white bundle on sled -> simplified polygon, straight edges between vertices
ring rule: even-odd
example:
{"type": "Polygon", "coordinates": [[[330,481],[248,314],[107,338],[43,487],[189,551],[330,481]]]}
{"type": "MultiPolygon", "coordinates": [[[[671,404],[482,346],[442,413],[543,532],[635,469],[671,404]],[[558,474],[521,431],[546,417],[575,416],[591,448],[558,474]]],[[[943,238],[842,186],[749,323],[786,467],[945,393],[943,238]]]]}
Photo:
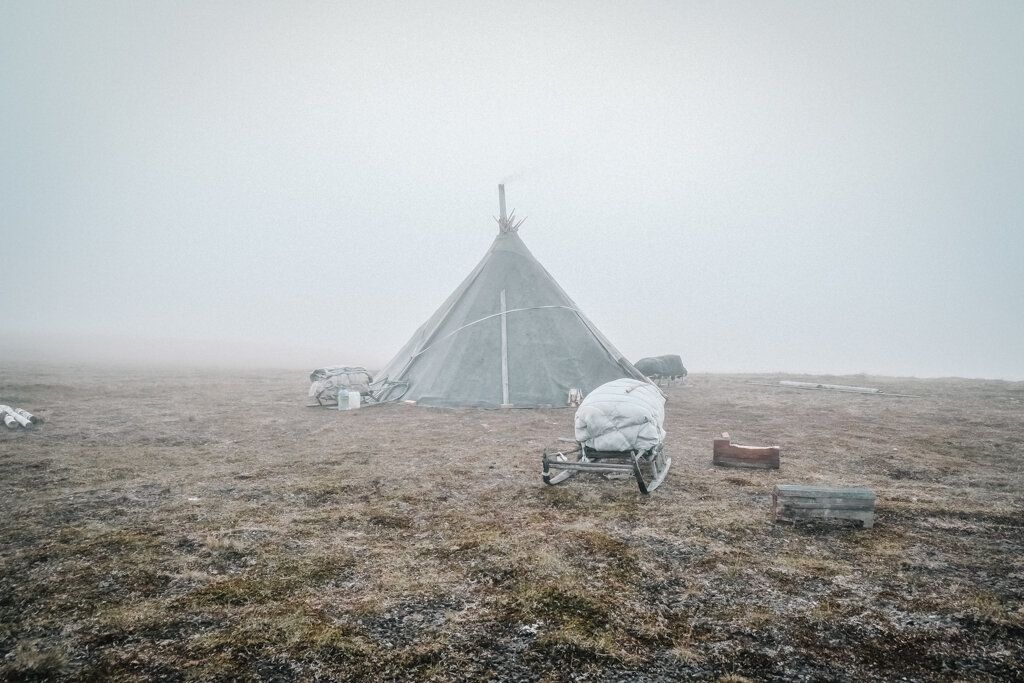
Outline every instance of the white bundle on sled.
{"type": "Polygon", "coordinates": [[[598,451],[646,451],[663,443],[666,433],[663,427],[665,415],[665,398],[661,391],[652,384],[629,378],[622,378],[600,386],[587,395],[580,405],[575,416],[575,437],[578,442],[591,449],[598,451]]]}
{"type": "Polygon", "coordinates": [[[310,375],[311,385],[308,396],[315,399],[321,404],[324,400],[337,401],[339,393],[346,394],[351,391],[366,395],[370,393],[371,376],[365,368],[357,366],[333,366],[314,370],[310,375]]]}
{"type": "Polygon", "coordinates": [[[641,493],[647,494],[655,490],[665,479],[672,460],[664,454],[664,439],[665,397],[657,387],[649,383],[630,378],[623,378],[602,385],[591,392],[581,403],[576,413],[574,426],[576,447],[570,450],[545,450],[542,457],[542,478],[546,484],[555,485],[568,480],[580,471],[620,477],[625,476],[634,478],[641,493]]]}

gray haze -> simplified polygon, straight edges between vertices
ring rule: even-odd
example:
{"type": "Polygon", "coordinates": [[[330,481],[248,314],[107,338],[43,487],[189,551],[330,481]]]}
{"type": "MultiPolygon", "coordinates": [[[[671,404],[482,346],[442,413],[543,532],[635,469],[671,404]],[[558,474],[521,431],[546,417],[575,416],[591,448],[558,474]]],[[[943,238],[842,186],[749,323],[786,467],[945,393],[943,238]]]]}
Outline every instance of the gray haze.
{"type": "Polygon", "coordinates": [[[692,371],[808,371],[1024,378],[1024,3],[916,3],[436,3],[4,2],[0,6],[0,351],[30,359],[315,365],[385,362],[471,270],[495,237],[496,183],[507,180],[510,205],[528,219],[519,234],[604,334],[629,357],[679,352],[692,371]]]}

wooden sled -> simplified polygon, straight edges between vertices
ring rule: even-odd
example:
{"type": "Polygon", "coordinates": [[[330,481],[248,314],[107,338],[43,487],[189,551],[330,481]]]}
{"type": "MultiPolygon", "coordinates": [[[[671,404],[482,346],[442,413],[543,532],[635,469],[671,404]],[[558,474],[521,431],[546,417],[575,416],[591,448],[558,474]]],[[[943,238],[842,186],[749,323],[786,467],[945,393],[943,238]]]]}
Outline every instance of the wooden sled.
{"type": "Polygon", "coordinates": [[[640,492],[646,495],[654,491],[664,480],[671,464],[671,458],[665,457],[662,443],[645,451],[604,452],[596,451],[578,443],[576,448],[566,451],[544,451],[542,459],[542,478],[547,485],[555,485],[564,482],[579,472],[593,472],[604,474],[610,478],[616,475],[635,478],[640,492]]]}

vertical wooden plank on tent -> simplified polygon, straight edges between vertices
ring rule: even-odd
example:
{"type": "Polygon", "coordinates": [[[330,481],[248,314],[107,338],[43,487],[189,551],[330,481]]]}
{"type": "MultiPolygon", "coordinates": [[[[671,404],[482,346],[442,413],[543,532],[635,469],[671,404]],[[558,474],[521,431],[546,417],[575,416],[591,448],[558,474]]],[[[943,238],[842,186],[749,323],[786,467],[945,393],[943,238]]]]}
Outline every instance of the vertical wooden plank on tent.
{"type": "Polygon", "coordinates": [[[509,406],[508,371],[507,338],[507,326],[506,321],[507,315],[506,296],[504,288],[500,294],[501,318],[501,368],[502,390],[502,406],[509,406]]]}

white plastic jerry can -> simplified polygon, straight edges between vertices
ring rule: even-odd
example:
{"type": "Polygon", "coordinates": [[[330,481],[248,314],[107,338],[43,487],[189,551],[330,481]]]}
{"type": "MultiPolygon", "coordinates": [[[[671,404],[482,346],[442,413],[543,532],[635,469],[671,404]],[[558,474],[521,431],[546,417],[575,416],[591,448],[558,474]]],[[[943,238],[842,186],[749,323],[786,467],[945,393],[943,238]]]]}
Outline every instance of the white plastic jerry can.
{"type": "Polygon", "coordinates": [[[339,391],[338,402],[338,410],[351,410],[360,408],[361,397],[360,393],[356,391],[347,391],[345,392],[339,391]]]}

